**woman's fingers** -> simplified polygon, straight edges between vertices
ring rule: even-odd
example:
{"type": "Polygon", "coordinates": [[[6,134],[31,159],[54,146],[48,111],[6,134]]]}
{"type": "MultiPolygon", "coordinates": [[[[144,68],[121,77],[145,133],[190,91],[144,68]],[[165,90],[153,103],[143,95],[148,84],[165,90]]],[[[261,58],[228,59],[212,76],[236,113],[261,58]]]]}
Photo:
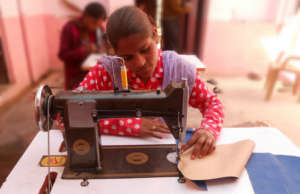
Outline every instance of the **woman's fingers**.
{"type": "Polygon", "coordinates": [[[196,142],[194,146],[194,149],[192,153],[191,158],[192,160],[196,158],[197,157],[201,157],[203,147],[205,144],[206,138],[202,136],[200,136],[196,142]]]}
{"type": "Polygon", "coordinates": [[[162,139],[162,136],[153,131],[152,132],[151,130],[150,135],[157,138],[162,139]]]}
{"type": "Polygon", "coordinates": [[[191,157],[192,160],[196,158],[200,158],[209,154],[215,149],[215,140],[214,136],[211,135],[210,132],[204,130],[200,131],[195,132],[189,141],[185,143],[182,147],[183,152],[184,151],[189,148],[193,146],[194,146],[191,157]]]}
{"type": "Polygon", "coordinates": [[[182,145],[181,149],[184,151],[188,149],[197,142],[198,138],[198,134],[196,133],[194,133],[190,139],[184,144],[182,145]]]}
{"type": "Polygon", "coordinates": [[[201,144],[203,145],[199,153],[198,157],[206,156],[211,148],[212,144],[212,140],[208,138],[201,144]]]}
{"type": "Polygon", "coordinates": [[[215,149],[216,148],[215,144],[212,144],[212,145],[209,150],[208,153],[208,154],[212,153],[215,149]]]}
{"type": "Polygon", "coordinates": [[[153,121],[152,131],[153,130],[159,132],[166,133],[170,133],[170,131],[167,125],[158,118],[154,118],[153,121]]]}
{"type": "Polygon", "coordinates": [[[154,126],[156,127],[152,130],[159,132],[166,133],[170,133],[170,132],[169,128],[166,128],[166,127],[162,125],[157,125],[159,126],[154,126]]]}

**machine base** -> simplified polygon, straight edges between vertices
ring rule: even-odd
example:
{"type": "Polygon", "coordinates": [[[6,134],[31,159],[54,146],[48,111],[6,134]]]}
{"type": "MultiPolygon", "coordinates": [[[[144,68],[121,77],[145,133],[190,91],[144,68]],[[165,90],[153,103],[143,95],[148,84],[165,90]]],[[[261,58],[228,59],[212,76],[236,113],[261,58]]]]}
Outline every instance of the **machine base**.
{"type": "Polygon", "coordinates": [[[167,160],[167,156],[168,154],[176,151],[176,145],[152,145],[114,146],[101,146],[103,157],[102,165],[103,169],[99,172],[95,170],[91,170],[83,172],[75,172],[66,166],[63,172],[62,179],[85,179],[126,178],[132,178],[155,177],[174,177],[178,176],[177,165],[167,160]]]}

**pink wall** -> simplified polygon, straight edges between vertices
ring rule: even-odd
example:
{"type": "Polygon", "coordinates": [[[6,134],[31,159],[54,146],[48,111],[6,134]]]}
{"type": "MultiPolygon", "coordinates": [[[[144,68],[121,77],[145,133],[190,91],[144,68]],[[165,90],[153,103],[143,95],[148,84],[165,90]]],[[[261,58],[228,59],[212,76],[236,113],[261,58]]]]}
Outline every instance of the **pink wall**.
{"type": "Polygon", "coordinates": [[[11,83],[24,87],[30,83],[31,81],[30,75],[29,66],[26,55],[24,51],[25,49],[25,45],[23,39],[23,34],[17,4],[17,0],[2,0],[0,3],[0,17],[1,22],[0,24],[1,36],[6,59],[9,78],[11,83]]]}
{"type": "Polygon", "coordinates": [[[28,65],[25,53],[24,52],[25,47],[24,45],[22,33],[20,26],[20,22],[19,18],[15,17],[7,17],[1,19],[1,25],[3,45],[6,59],[8,67],[7,66],[8,70],[9,77],[12,83],[18,84],[27,85],[31,82],[30,77],[28,69],[28,65]]]}
{"type": "MultiPolygon", "coordinates": [[[[4,47],[7,48],[6,57],[8,62],[9,80],[22,83],[28,83],[27,79],[33,82],[37,81],[40,77],[46,73],[51,69],[58,69],[63,67],[62,63],[57,57],[60,35],[63,24],[67,21],[69,16],[74,15],[75,14],[67,9],[60,0],[43,1],[37,0],[4,0],[0,1],[2,25],[2,32],[4,47]]],[[[109,13],[121,6],[129,4],[133,4],[133,0],[120,1],[112,0],[97,0],[105,6],[109,13]]],[[[88,0],[84,1],[78,0],[72,0],[71,2],[83,9],[86,4],[95,0],[88,0]]]]}
{"type": "Polygon", "coordinates": [[[32,16],[28,15],[24,15],[23,18],[25,27],[24,31],[26,38],[23,40],[25,41],[28,48],[28,55],[29,61],[32,71],[32,77],[33,81],[37,81],[43,74],[47,73],[51,66],[49,59],[48,43],[47,39],[47,35],[45,21],[45,16],[43,15],[34,15],[32,16]]]}
{"type": "Polygon", "coordinates": [[[62,69],[63,65],[61,61],[59,59],[57,55],[59,49],[59,45],[60,37],[61,30],[63,26],[67,21],[67,19],[61,18],[60,19],[53,15],[47,14],[49,15],[44,16],[45,24],[47,27],[48,25],[46,32],[46,37],[48,50],[48,54],[50,66],[51,69],[62,69]]]}
{"type": "Polygon", "coordinates": [[[209,0],[208,13],[203,49],[203,61],[208,67],[208,73],[222,75],[242,75],[247,73],[250,71],[265,72],[270,60],[262,46],[261,38],[276,36],[278,23],[288,16],[294,8],[296,0],[254,0],[250,1],[230,0],[223,1],[215,0],[209,0]],[[278,19],[280,15],[281,19],[278,19]]]}
{"type": "Polygon", "coordinates": [[[203,55],[203,61],[208,67],[208,73],[212,74],[227,75],[243,75],[251,71],[265,72],[270,59],[266,53],[261,42],[262,37],[274,36],[275,32],[275,25],[268,23],[238,23],[219,21],[211,22],[207,25],[205,39],[205,45],[203,55]]]}
{"type": "Polygon", "coordinates": [[[6,48],[6,57],[10,81],[13,83],[26,86],[32,82],[36,81],[44,74],[48,71],[49,67],[48,53],[47,49],[48,45],[46,41],[45,26],[43,16],[42,14],[44,10],[41,2],[37,0],[27,1],[29,0],[3,0],[1,3],[1,14],[2,26],[4,33],[4,46],[6,48]],[[32,3],[31,7],[27,3],[32,3]]]}

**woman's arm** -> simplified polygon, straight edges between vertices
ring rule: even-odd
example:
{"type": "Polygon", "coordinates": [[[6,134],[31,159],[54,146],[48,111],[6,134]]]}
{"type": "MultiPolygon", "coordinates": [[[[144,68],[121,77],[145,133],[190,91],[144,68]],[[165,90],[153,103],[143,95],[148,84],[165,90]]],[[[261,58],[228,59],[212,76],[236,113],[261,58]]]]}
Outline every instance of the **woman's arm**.
{"type": "Polygon", "coordinates": [[[222,127],[224,115],[223,110],[223,106],[221,102],[218,98],[217,95],[212,92],[208,89],[206,85],[200,78],[200,76],[198,72],[196,74],[195,85],[192,91],[189,102],[190,105],[195,108],[198,108],[202,114],[202,121],[200,127],[202,129],[204,129],[210,131],[216,137],[218,137],[222,127]]]}
{"type": "Polygon", "coordinates": [[[182,149],[185,150],[194,145],[194,150],[192,155],[192,159],[206,155],[210,153],[214,150],[215,146],[216,139],[219,135],[222,127],[224,115],[223,111],[223,107],[221,102],[216,95],[209,90],[205,84],[200,78],[199,74],[197,72],[194,86],[190,97],[189,104],[193,107],[199,109],[202,114],[202,119],[200,127],[196,129],[191,139],[187,143],[183,145],[182,149]]]}

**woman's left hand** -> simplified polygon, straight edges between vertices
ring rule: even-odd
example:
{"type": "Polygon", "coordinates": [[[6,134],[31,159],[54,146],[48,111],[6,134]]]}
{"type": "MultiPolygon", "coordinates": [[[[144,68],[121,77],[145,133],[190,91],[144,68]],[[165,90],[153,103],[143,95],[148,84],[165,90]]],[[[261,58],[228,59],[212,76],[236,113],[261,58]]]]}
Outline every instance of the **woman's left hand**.
{"type": "Polygon", "coordinates": [[[209,131],[202,129],[198,129],[200,130],[195,131],[191,138],[186,143],[182,145],[181,149],[184,151],[194,145],[193,151],[191,157],[192,160],[196,158],[196,157],[200,158],[209,154],[215,150],[216,143],[216,139],[213,134],[209,131]]]}

